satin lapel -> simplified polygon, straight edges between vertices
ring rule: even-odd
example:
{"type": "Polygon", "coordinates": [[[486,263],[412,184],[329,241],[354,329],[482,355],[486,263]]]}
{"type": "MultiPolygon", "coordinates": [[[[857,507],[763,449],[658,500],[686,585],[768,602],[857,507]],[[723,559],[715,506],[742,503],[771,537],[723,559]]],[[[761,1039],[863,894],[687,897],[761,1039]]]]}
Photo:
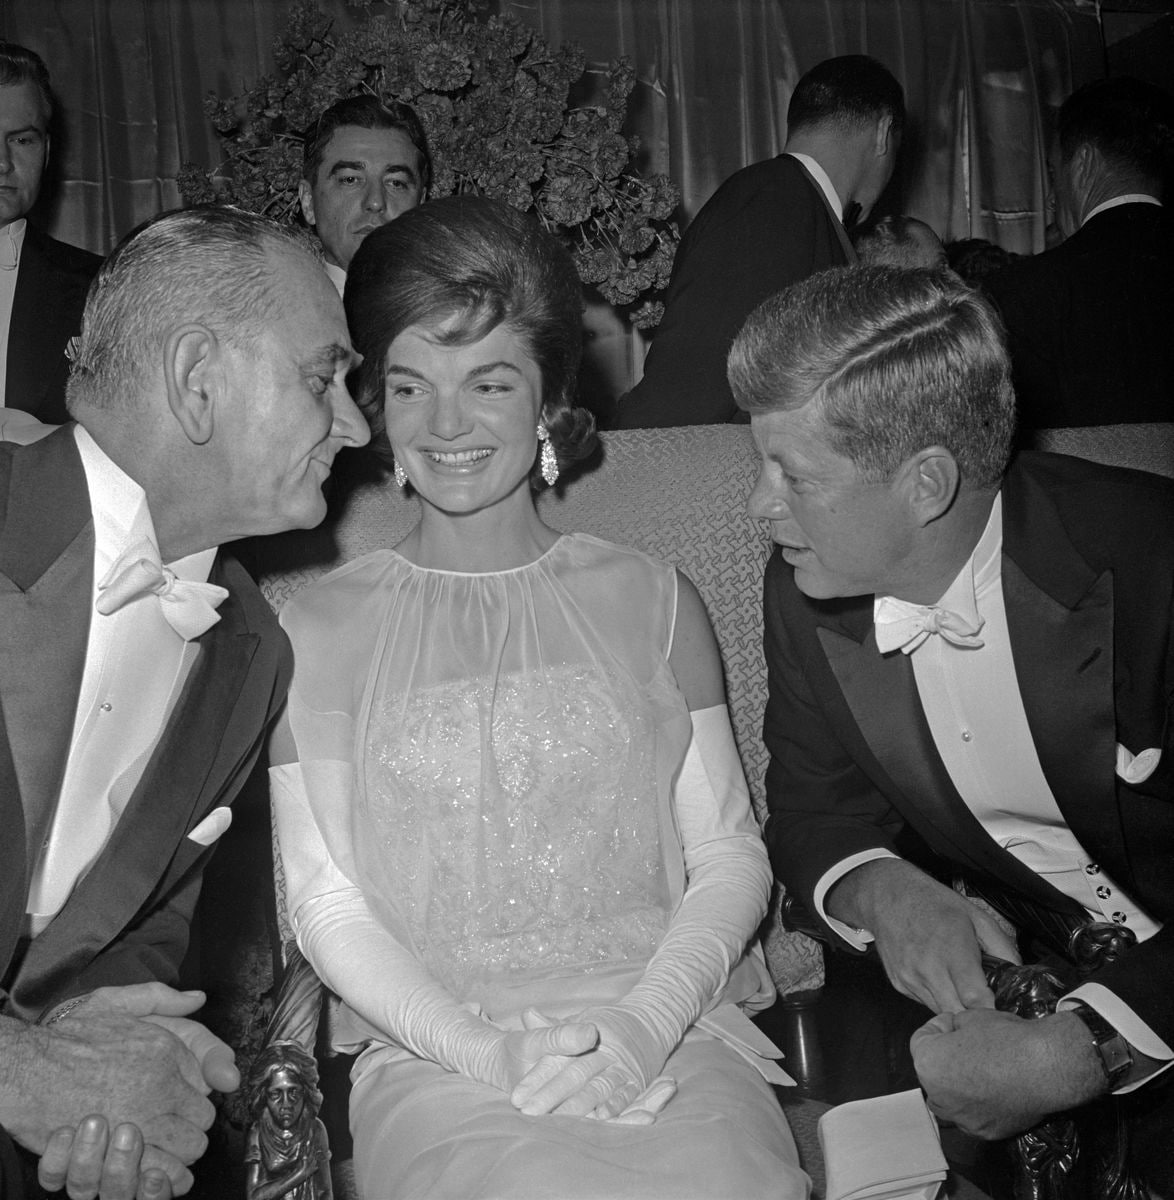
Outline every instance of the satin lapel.
{"type": "Polygon", "coordinates": [[[1013,656],[1021,695],[1044,774],[1065,817],[1082,844],[1098,846],[1102,859],[1124,863],[1125,849],[1116,800],[1113,583],[1111,572],[1096,573],[1074,549],[1047,494],[1028,479],[1010,480],[1004,490],[1006,510],[1003,586],[1013,656]]]}
{"type": "MultiPolygon", "coordinates": [[[[234,593],[220,606],[221,620],[200,638],[200,652],[158,746],[98,862],[77,887],[64,908],[30,948],[20,975],[23,996],[35,995],[40,987],[52,993],[56,980],[76,972],[122,932],[164,876],[196,813],[214,803],[229,772],[235,768],[258,733],[255,725],[247,729],[233,727],[232,718],[261,637],[249,628],[239,597],[234,593]]],[[[224,583],[224,577],[214,572],[211,581],[224,583]]]]}
{"type": "Polygon", "coordinates": [[[26,230],[12,309],[7,356],[6,396],[9,405],[36,413],[53,373],[47,369],[47,360],[53,350],[45,315],[55,311],[60,299],[54,293],[51,269],[40,248],[35,231],[30,225],[26,230]]]}
{"type": "Polygon", "coordinates": [[[1067,908],[1064,897],[1009,855],[990,838],[962,799],[938,753],[922,707],[911,662],[905,653],[879,654],[870,621],[864,641],[826,627],[816,630],[828,662],[872,755],[895,787],[888,794],[909,822],[936,850],[1022,891],[1050,907],[1067,908]]]}
{"type": "Polygon", "coordinates": [[[88,640],[93,550],[93,537],[88,494],[70,426],[12,455],[6,507],[0,539],[0,697],[31,843],[38,841],[62,780],[88,640]]]}

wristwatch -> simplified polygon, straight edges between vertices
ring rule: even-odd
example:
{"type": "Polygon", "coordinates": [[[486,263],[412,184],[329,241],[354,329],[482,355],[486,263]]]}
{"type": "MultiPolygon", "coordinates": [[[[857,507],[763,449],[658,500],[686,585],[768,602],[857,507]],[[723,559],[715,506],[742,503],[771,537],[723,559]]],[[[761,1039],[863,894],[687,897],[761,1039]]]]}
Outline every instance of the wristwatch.
{"type": "Polygon", "coordinates": [[[1092,1036],[1093,1044],[1105,1074],[1110,1092],[1119,1086],[1130,1072],[1134,1062],[1129,1044],[1119,1031],[1108,1022],[1096,1010],[1077,1000],[1062,1010],[1071,1012],[1082,1020],[1092,1036]]]}

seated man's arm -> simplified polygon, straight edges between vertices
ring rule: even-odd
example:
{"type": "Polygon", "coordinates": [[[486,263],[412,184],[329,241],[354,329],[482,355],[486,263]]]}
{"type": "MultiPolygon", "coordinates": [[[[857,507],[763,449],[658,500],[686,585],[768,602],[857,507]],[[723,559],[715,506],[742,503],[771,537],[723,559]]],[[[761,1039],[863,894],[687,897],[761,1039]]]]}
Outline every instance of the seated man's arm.
{"type": "Polygon", "coordinates": [[[889,978],[900,991],[939,1012],[994,1004],[981,967],[981,952],[1018,962],[1014,944],[989,915],[896,855],[904,821],[851,758],[829,720],[819,690],[831,704],[839,694],[814,631],[803,618],[804,604],[777,555],[768,565],[764,594],[765,651],[770,685],[763,737],[772,755],[767,775],[768,820],[765,834],[777,878],[823,921],[835,945],[858,950],[873,937],[889,978]],[[840,879],[835,872],[845,861],[860,863],[840,879]],[[865,938],[855,937],[845,926],[866,932],[865,938]]]}

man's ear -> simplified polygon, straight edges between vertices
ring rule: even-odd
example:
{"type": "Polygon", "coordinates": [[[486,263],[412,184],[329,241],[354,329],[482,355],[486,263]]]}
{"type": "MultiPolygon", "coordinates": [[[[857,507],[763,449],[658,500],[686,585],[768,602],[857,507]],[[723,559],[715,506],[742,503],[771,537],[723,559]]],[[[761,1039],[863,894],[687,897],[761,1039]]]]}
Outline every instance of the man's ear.
{"type": "Polygon", "coordinates": [[[312,191],[310,184],[303,178],[298,185],[298,197],[303,217],[307,224],[312,227],[316,225],[312,191]]]}
{"type": "Polygon", "coordinates": [[[960,472],[954,456],[943,446],[930,446],[919,451],[910,458],[902,469],[905,474],[904,483],[912,512],[921,526],[928,525],[948,511],[955,499],[960,482],[960,472]]]}
{"type": "Polygon", "coordinates": [[[193,444],[203,445],[211,438],[214,427],[216,402],[222,389],[222,348],[215,334],[204,325],[190,324],[173,330],[164,343],[164,370],[168,404],[173,416],[193,444]]]}
{"type": "Polygon", "coordinates": [[[892,127],[893,119],[891,114],[885,114],[878,121],[876,128],[874,150],[877,157],[882,157],[890,151],[893,135],[892,127]]]}

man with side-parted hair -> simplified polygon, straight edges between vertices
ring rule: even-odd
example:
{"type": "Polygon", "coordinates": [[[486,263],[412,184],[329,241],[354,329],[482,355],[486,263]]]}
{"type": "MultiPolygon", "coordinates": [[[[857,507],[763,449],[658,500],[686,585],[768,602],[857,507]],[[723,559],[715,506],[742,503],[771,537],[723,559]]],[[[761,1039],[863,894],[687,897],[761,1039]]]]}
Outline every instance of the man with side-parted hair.
{"type": "Polygon", "coordinates": [[[1151,1151],[1152,1187],[1169,1183],[1170,1062],[1174,1059],[1174,798],[1171,625],[1174,590],[1174,482],[1154,476],[1030,451],[1008,462],[1015,413],[1009,366],[994,309],[947,271],[859,267],[815,276],[760,305],[736,340],[728,362],[731,387],[749,416],[763,464],[749,510],[769,522],[778,550],[769,563],[763,597],[770,687],[763,734],[770,750],[766,836],[777,876],[821,920],[836,946],[861,952],[874,943],[891,982],[936,1013],[912,1040],[914,1063],[933,1110],[981,1136],[1002,1137],[1105,1093],[1130,1091],[1138,1149],[1151,1151]],[[1043,939],[1054,929],[1096,920],[1132,931],[1137,945],[1067,994],[1056,1014],[1034,1022],[994,1010],[980,955],[1018,961],[1017,945],[989,913],[949,885],[956,879],[1017,919],[1021,937],[1043,939]]]}
{"type": "Polygon", "coordinates": [[[38,200],[49,158],[54,102],[47,67],[36,53],[14,43],[0,42],[0,407],[27,412],[41,422],[55,424],[65,422],[66,347],[79,330],[86,291],[101,262],[100,256],[49,237],[26,218],[38,200]]]}
{"type": "Polygon", "coordinates": [[[906,116],[901,85],[883,65],[864,54],[825,59],[798,81],[787,109],[787,140],[780,156],[743,168],[724,182],[690,223],[677,252],[662,319],[650,344],[641,381],[619,401],[616,423],[624,429],[724,422],[741,419],[726,379],[726,357],[735,336],[754,306],[779,290],[825,268],[849,264],[856,259],[845,227],[866,218],[888,183],[895,164],[906,116]]]}
{"type": "Polygon", "coordinates": [[[367,234],[413,208],[425,199],[431,182],[431,159],[423,126],[411,106],[397,102],[383,103],[373,94],[344,98],[325,110],[305,136],[299,198],[304,220],[314,229],[322,245],[329,276],[341,295],[352,256],[367,234]]]}
{"type": "Polygon", "coordinates": [[[202,1154],[213,1112],[206,1093],[238,1086],[231,1050],[191,1018],[203,995],[174,989],[203,870],[289,684],[290,649],[267,604],[241,567],[218,547],[237,538],[316,525],[326,514],[322,488],[340,447],[364,445],[370,435],[344,383],[355,362],[341,303],[301,233],[234,209],[210,207],[163,214],[127,237],[101,268],[88,299],[67,393],[72,422],[28,446],[0,445],[0,822],[7,835],[0,850],[0,1182],[5,1200],[22,1194],[10,1172],[13,1141],[39,1159],[42,1185],[113,1200],[179,1195],[193,1184],[187,1165],[202,1154]]]}

